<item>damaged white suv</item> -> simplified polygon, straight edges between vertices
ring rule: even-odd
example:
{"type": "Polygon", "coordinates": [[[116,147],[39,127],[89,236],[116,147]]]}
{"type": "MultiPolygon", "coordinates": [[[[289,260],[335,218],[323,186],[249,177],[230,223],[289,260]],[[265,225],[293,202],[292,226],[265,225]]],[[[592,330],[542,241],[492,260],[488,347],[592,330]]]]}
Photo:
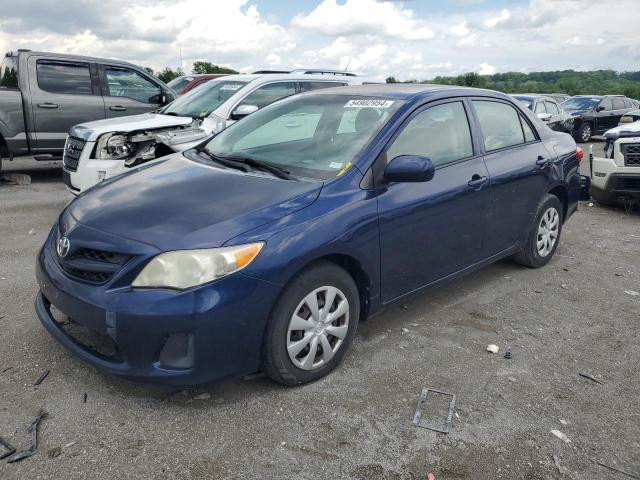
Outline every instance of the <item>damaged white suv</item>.
{"type": "MultiPolygon", "coordinates": [[[[278,100],[295,94],[322,88],[363,84],[363,78],[346,72],[342,74],[268,74],[232,75],[209,81],[155,112],[90,122],[74,126],[70,131],[65,144],[63,159],[63,178],[68,190],[73,194],[77,194],[104,180],[120,174],[137,165],[179,151],[183,151],[196,145],[212,134],[219,132],[236,121],[278,100]]],[[[282,127],[289,132],[292,140],[298,135],[305,136],[305,119],[291,117],[282,127]]]]}
{"type": "Polygon", "coordinates": [[[605,205],[622,203],[627,204],[640,204],[640,120],[635,122],[621,125],[605,132],[605,140],[604,157],[590,157],[591,179],[590,191],[593,198],[600,203],[605,205]]]}

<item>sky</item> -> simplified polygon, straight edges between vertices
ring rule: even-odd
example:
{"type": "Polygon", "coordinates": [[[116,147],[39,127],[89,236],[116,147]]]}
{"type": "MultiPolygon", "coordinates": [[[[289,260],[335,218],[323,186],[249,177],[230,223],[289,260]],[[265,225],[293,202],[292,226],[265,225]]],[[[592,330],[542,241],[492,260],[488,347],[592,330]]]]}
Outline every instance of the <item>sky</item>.
{"type": "Polygon", "coordinates": [[[511,71],[528,71],[612,69],[620,71],[640,70],[640,37],[637,24],[640,13],[640,0],[438,0],[378,1],[374,0],[0,0],[0,50],[7,51],[22,48],[117,58],[158,70],[166,66],[190,71],[193,61],[203,60],[248,72],[258,69],[325,68],[349,69],[379,79],[393,76],[400,80],[425,79],[474,71],[483,74],[511,71]]]}

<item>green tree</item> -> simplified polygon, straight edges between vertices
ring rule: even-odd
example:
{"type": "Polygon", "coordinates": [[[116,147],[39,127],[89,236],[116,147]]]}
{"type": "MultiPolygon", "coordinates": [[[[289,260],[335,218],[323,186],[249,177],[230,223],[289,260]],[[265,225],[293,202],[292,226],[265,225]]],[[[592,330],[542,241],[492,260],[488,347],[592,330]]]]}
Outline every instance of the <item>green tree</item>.
{"type": "Polygon", "coordinates": [[[155,74],[154,70],[150,67],[144,67],[144,70],[148,73],[155,76],[155,74]]]}
{"type": "Polygon", "coordinates": [[[387,83],[398,83],[395,77],[394,76],[390,76],[385,79],[386,84],[387,83]]]}
{"type": "Polygon", "coordinates": [[[183,75],[183,71],[182,68],[178,68],[175,70],[173,70],[169,67],[165,67],[162,71],[158,73],[157,77],[161,80],[166,83],[178,77],[183,75]]]}
{"type": "Polygon", "coordinates": [[[206,61],[195,61],[193,64],[192,73],[197,74],[237,74],[238,71],[228,68],[219,66],[206,61]]]}

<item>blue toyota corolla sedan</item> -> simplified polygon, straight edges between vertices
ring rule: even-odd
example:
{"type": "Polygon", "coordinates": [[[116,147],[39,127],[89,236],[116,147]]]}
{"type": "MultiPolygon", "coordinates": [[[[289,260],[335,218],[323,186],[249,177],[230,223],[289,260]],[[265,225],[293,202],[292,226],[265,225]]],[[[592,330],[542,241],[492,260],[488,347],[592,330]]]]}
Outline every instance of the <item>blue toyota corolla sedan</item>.
{"type": "Polygon", "coordinates": [[[286,99],[257,112],[192,150],[166,157],[105,182],[74,199],[58,218],[37,258],[36,272],[40,289],[35,308],[44,326],[60,343],[82,359],[110,373],[127,378],[180,385],[194,385],[262,370],[280,384],[299,385],[325,376],[341,362],[355,334],[358,322],[403,298],[509,256],[527,267],[542,267],[554,256],[565,220],[575,211],[580,193],[579,163],[583,154],[568,134],[554,132],[506,95],[490,91],[444,86],[394,84],[328,89],[286,99]]]}

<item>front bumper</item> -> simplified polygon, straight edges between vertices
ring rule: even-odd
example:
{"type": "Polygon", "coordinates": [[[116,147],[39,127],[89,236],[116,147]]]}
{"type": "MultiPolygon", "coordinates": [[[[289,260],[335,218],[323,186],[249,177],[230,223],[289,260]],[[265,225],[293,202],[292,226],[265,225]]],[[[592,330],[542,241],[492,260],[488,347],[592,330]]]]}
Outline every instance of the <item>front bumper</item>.
{"type": "Polygon", "coordinates": [[[136,290],[123,286],[114,288],[89,284],[70,278],[61,268],[51,247],[55,236],[53,230],[36,261],[36,276],[40,289],[35,302],[36,312],[43,325],[56,340],[81,359],[107,372],[127,379],[182,386],[196,385],[255,372],[260,368],[262,339],[269,313],[280,290],[279,286],[238,273],[209,284],[186,291],[154,290],[136,290]],[[108,337],[114,344],[116,353],[108,356],[95,350],[94,346],[70,335],[52,311],[51,305],[82,327],[101,337],[108,337]],[[166,363],[167,346],[174,338],[189,338],[182,346],[187,350],[186,361],[166,363]]]}

